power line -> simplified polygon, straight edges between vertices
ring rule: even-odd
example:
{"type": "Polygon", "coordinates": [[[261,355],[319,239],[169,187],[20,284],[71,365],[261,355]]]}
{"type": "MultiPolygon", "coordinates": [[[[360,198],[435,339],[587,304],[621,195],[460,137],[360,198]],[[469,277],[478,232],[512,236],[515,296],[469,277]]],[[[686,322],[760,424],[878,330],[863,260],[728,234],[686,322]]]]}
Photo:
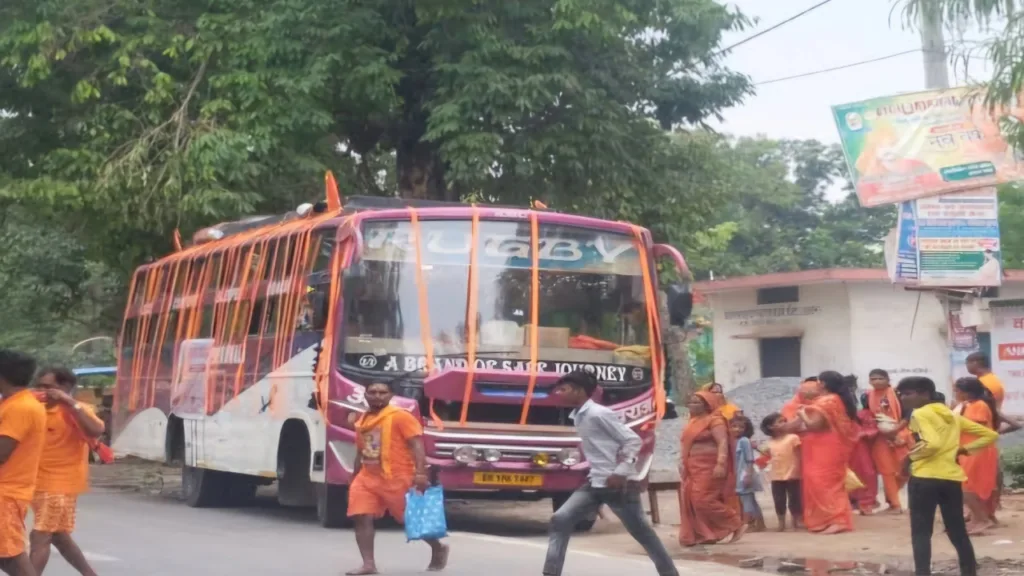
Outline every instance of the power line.
{"type": "MultiPolygon", "coordinates": [[[[922,48],[915,48],[883,56],[832,67],[823,69],[815,70],[803,73],[753,83],[754,86],[759,86],[797,79],[829,73],[846,69],[884,61],[911,54],[924,52],[922,48]]],[[[986,58],[974,56],[969,56],[970,59],[987,60],[986,58]]]]}
{"type": "Polygon", "coordinates": [[[833,0],[821,0],[820,2],[766,29],[756,33],[725,48],[718,51],[715,56],[720,55],[777,29],[831,2],[833,0]]]}
{"type": "Polygon", "coordinates": [[[921,52],[921,48],[912,49],[871,59],[854,62],[829,68],[816,70],[798,74],[754,83],[754,86],[759,86],[808,77],[837,71],[860,66],[879,62],[907,55],[921,52]]]}

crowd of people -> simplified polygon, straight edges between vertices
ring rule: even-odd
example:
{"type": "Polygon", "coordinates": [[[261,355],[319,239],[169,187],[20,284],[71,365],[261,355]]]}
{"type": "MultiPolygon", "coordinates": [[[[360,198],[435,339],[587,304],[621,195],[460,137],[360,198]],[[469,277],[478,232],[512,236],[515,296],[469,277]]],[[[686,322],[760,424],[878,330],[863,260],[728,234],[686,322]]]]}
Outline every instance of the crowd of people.
{"type": "Polygon", "coordinates": [[[1000,412],[1005,391],[984,353],[969,355],[966,367],[971,376],[956,380],[951,405],[929,377],[907,377],[894,386],[885,370],[871,370],[868,389],[860,394],[856,377],[831,371],[803,380],[794,398],[778,412],[765,417],[759,427],[768,440],[753,447],[754,425],[740,407],[728,403],[720,385],[711,384],[688,399],[690,417],[681,437],[680,543],[684,546],[735,542],[751,531],[765,530],[765,521],[754,494],[762,490],[759,469],[768,478],[779,530],[800,529],[815,534],[829,535],[855,530],[854,515],[902,514],[901,490],[907,486],[916,570],[918,575],[930,574],[930,541],[936,508],[940,508],[947,533],[960,555],[962,574],[974,574],[974,557],[969,537],[999,526],[996,517],[1002,483],[996,438],[1021,426],[1000,412]],[[879,503],[879,478],[884,503],[879,503]]]}
{"type": "Polygon", "coordinates": [[[56,548],[69,564],[84,576],[95,576],[95,572],[71,536],[75,528],[77,498],[88,486],[89,454],[104,431],[104,424],[91,407],[76,401],[72,395],[77,382],[72,371],[57,367],[38,370],[34,358],[15,351],[0,349],[0,500],[0,570],[12,576],[36,576],[42,574],[49,560],[51,547],[56,548]],[[32,533],[26,537],[26,519],[30,507],[34,517],[32,533]]]}
{"type": "MultiPolygon", "coordinates": [[[[960,559],[961,575],[974,576],[977,565],[969,536],[998,527],[997,514],[1002,483],[996,438],[1021,426],[1000,412],[1005,390],[984,354],[972,354],[966,362],[970,376],[956,380],[951,406],[928,377],[905,377],[894,388],[885,370],[871,370],[868,391],[858,395],[857,379],[831,370],[803,380],[794,398],[759,424],[768,440],[754,445],[755,426],[740,407],[728,402],[721,386],[713,383],[689,397],[689,418],[681,437],[680,543],[684,546],[735,542],[767,527],[756,494],[762,490],[762,470],[768,479],[780,532],[791,529],[826,535],[855,530],[854,514],[904,513],[900,493],[906,485],[916,575],[930,575],[931,539],[937,509],[960,559]],[[878,503],[880,477],[884,506],[878,503]]],[[[35,361],[25,354],[0,349],[0,570],[13,576],[36,576],[44,572],[52,545],[81,575],[96,576],[73,537],[78,495],[87,489],[89,454],[105,427],[91,408],[73,399],[76,377],[63,367],[38,369],[35,361]],[[31,534],[25,538],[28,509],[35,515],[31,534]]],[[[573,416],[590,469],[589,480],[554,514],[544,575],[561,575],[570,533],[580,520],[605,505],[620,518],[630,534],[647,550],[661,576],[679,574],[669,555],[643,514],[636,461],[643,442],[608,408],[590,400],[598,386],[593,374],[579,370],[561,378],[552,392],[575,409],[573,416]]],[[[391,385],[374,383],[367,387],[368,411],[355,422],[359,457],[348,503],[363,564],[348,574],[376,574],[373,520],[387,513],[402,520],[405,493],[414,487],[424,491],[429,484],[419,422],[408,413],[391,407],[391,385]]],[[[428,539],[432,554],[428,571],[443,571],[448,559],[448,545],[428,539]]]]}

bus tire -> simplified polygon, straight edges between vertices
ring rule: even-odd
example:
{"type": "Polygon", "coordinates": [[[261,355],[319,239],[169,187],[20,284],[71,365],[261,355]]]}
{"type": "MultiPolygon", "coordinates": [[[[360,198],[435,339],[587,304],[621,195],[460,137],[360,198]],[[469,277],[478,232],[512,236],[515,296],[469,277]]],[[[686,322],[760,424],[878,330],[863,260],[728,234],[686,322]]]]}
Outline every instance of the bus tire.
{"type": "Polygon", "coordinates": [[[316,506],[318,521],[323,528],[338,528],[349,525],[348,513],[348,487],[344,486],[321,483],[316,488],[317,499],[316,506]]]}
{"type": "MultiPolygon", "coordinates": [[[[598,516],[596,509],[591,515],[577,522],[574,528],[574,532],[583,533],[590,531],[595,526],[598,516]]],[[[557,494],[552,497],[552,509],[555,513],[568,500],[572,493],[560,493],[562,494],[557,494]]]]}
{"type": "Polygon", "coordinates": [[[190,466],[182,466],[182,495],[187,505],[194,508],[205,508],[223,506],[225,501],[227,483],[224,473],[218,471],[190,466]]]}

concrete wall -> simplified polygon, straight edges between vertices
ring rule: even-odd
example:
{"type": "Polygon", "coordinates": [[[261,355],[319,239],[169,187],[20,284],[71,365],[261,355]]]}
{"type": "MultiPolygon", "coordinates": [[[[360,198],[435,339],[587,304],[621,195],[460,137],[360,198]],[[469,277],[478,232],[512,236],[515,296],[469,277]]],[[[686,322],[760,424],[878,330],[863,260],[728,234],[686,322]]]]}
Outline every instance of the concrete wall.
{"type": "Polygon", "coordinates": [[[801,358],[801,370],[803,374],[814,374],[827,369],[834,369],[847,372],[853,369],[851,350],[850,302],[845,284],[822,284],[800,287],[799,303],[757,306],[756,290],[744,290],[710,295],[714,327],[715,379],[727,390],[750,383],[761,378],[761,371],[758,340],[754,338],[736,338],[736,336],[748,335],[766,327],[795,327],[804,329],[801,358]],[[748,312],[777,308],[789,305],[798,309],[795,314],[780,317],[752,318],[748,312]]]}
{"type": "Polygon", "coordinates": [[[920,375],[932,378],[940,389],[948,394],[950,366],[945,330],[946,322],[944,309],[938,298],[931,293],[905,290],[887,283],[873,282],[848,284],[852,314],[850,327],[853,363],[852,370],[858,377],[861,388],[866,388],[870,369],[879,368],[887,370],[894,383],[902,377],[920,375]]]}

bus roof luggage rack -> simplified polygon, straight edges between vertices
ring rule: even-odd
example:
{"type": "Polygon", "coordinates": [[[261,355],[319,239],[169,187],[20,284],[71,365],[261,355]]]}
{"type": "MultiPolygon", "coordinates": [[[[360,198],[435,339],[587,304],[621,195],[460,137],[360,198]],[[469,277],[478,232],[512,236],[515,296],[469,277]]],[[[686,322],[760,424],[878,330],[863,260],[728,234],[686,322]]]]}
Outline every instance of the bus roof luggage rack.
{"type": "MultiPolygon", "coordinates": [[[[345,198],[344,206],[346,213],[365,211],[413,208],[466,207],[467,203],[433,200],[378,196],[352,196],[345,198]]],[[[523,210],[528,208],[520,206],[497,205],[487,204],[482,206],[493,208],[523,210]]],[[[539,211],[551,211],[548,209],[535,208],[539,211]]]]}

